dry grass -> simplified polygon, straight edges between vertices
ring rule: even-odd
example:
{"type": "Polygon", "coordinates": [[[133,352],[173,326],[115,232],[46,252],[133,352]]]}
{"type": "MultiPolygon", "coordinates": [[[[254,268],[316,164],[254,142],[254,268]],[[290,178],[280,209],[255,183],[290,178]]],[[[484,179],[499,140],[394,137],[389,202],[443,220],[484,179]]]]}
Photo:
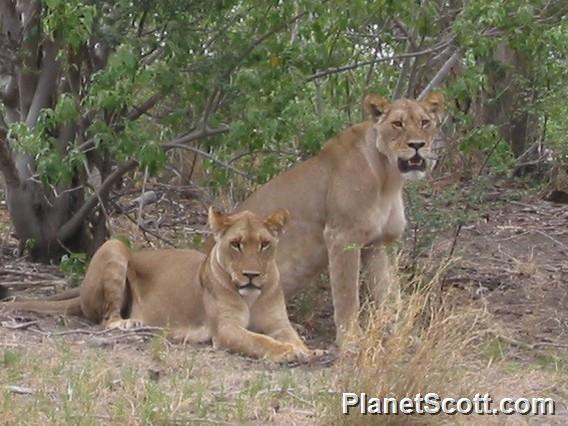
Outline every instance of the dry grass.
{"type": "MultiPolygon", "coordinates": [[[[364,337],[357,342],[356,356],[346,356],[340,361],[337,385],[340,392],[363,392],[372,397],[413,397],[419,393],[435,392],[441,396],[474,396],[478,385],[468,373],[472,371],[472,351],[479,348],[483,336],[487,330],[487,313],[481,309],[453,309],[446,304],[440,291],[440,280],[445,267],[432,271],[420,271],[419,278],[407,284],[406,288],[413,289],[403,293],[396,308],[391,305],[368,305],[365,314],[364,337]]],[[[335,415],[334,424],[376,424],[380,420],[381,424],[394,424],[425,423],[428,419],[424,417],[386,416],[378,419],[374,416],[363,416],[355,414],[342,417],[336,400],[331,410],[335,415]]]]}
{"type": "Polygon", "coordinates": [[[96,425],[245,424],[289,424],[290,420],[299,425],[312,425],[317,415],[315,407],[319,389],[327,382],[325,370],[292,369],[261,363],[205,347],[196,348],[170,344],[158,336],[143,345],[95,346],[90,338],[73,340],[63,337],[38,339],[35,345],[14,343],[6,339],[0,342],[0,409],[2,425],[27,425],[50,424],[96,425]]]}

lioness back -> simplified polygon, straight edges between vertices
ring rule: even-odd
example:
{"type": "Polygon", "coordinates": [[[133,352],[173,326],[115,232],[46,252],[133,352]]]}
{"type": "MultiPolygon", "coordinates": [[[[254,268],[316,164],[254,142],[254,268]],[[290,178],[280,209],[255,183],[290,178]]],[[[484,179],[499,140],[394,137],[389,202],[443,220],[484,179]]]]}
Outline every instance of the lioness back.
{"type": "Polygon", "coordinates": [[[133,294],[131,317],[151,326],[163,326],[174,327],[184,325],[203,325],[205,321],[205,313],[203,308],[201,287],[198,280],[198,274],[200,267],[206,256],[197,250],[163,249],[161,250],[140,250],[132,253],[129,268],[128,280],[134,283],[130,287],[133,294]]]}

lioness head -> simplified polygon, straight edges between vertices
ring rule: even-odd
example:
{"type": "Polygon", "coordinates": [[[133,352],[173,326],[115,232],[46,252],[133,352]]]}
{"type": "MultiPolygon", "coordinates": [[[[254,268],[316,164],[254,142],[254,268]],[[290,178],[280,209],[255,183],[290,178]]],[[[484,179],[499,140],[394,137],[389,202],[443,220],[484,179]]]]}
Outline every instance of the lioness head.
{"type": "Polygon", "coordinates": [[[443,110],[444,98],[441,93],[434,92],[428,95],[424,100],[420,101],[401,99],[390,101],[378,95],[372,94],[366,96],[363,105],[366,112],[370,115],[377,133],[377,149],[396,165],[404,177],[412,179],[424,178],[426,171],[433,167],[435,158],[431,150],[434,137],[437,131],[443,110]]]}
{"type": "Polygon", "coordinates": [[[264,285],[278,279],[275,257],[278,238],[289,218],[289,212],[285,210],[277,210],[266,218],[262,218],[249,211],[245,211],[230,215],[225,215],[209,208],[209,224],[214,236],[216,245],[212,252],[221,268],[231,277],[231,283],[241,295],[260,293],[264,285]]]}

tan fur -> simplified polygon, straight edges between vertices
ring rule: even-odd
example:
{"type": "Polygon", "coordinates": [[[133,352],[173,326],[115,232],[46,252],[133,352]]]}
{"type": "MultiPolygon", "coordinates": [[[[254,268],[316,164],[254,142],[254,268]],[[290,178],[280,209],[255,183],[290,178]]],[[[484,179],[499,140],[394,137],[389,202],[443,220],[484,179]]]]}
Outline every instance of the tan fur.
{"type": "Polygon", "coordinates": [[[367,95],[363,106],[370,116],[369,121],[355,125],[328,141],[319,154],[274,178],[250,196],[238,209],[266,214],[276,208],[286,208],[291,212],[292,220],[280,242],[277,260],[284,292],[287,297],[306,287],[316,275],[329,268],[337,331],[337,340],[340,345],[351,331],[357,331],[356,319],[359,309],[358,281],[361,259],[369,272],[373,294],[379,299],[388,289],[389,278],[384,245],[401,237],[405,227],[402,193],[404,177],[421,178],[432,165],[433,156],[430,149],[439,124],[439,117],[443,108],[443,96],[434,92],[422,102],[402,99],[391,102],[377,95],[367,95]],[[426,170],[403,174],[398,162],[410,159],[418,153],[425,160],[426,170]]]}
{"type": "Polygon", "coordinates": [[[278,238],[288,220],[289,213],[281,209],[263,219],[249,212],[242,212],[232,215],[225,215],[210,210],[209,221],[216,243],[208,256],[196,250],[143,250],[134,252],[118,240],[107,241],[94,255],[80,289],[80,296],[61,301],[26,301],[3,304],[10,309],[81,315],[108,328],[129,328],[141,325],[167,327],[172,337],[189,342],[204,342],[212,340],[216,347],[252,356],[265,358],[278,362],[309,358],[311,354],[289,322],[275,258],[278,238]]]}

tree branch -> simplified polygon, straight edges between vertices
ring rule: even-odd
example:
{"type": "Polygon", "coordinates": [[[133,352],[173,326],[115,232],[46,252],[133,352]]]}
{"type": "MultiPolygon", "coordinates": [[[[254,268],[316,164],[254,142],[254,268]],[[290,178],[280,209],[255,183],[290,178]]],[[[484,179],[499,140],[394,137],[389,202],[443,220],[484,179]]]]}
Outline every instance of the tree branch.
{"type": "Polygon", "coordinates": [[[406,27],[398,18],[394,18],[393,20],[394,24],[403,34],[406,38],[409,44],[409,47],[413,48],[415,50],[419,49],[419,47],[416,43],[415,37],[416,37],[415,33],[416,33],[415,29],[413,30],[411,34],[406,27]]]}
{"type": "MultiPolygon", "coordinates": [[[[139,166],[137,160],[129,160],[116,168],[105,180],[101,185],[98,191],[87,200],[73,216],[60,229],[58,233],[58,239],[64,241],[71,236],[87,217],[94,208],[99,204],[99,200],[105,199],[113,184],[125,174],[139,166]]],[[[203,129],[198,129],[174,140],[170,143],[161,146],[166,151],[176,148],[186,149],[208,157],[213,161],[236,172],[245,177],[250,178],[247,174],[221,161],[216,159],[207,153],[192,147],[184,145],[196,140],[228,132],[231,129],[227,126],[211,129],[207,127],[203,129]]],[[[92,141],[87,141],[81,147],[87,148],[92,146],[92,141]]]]}
{"type": "Polygon", "coordinates": [[[308,82],[334,74],[352,70],[361,67],[377,63],[384,62],[404,58],[415,57],[435,52],[442,49],[451,43],[454,39],[451,39],[431,48],[420,51],[405,53],[381,58],[377,58],[370,60],[333,68],[330,68],[326,70],[319,71],[310,76],[306,80],[308,82]]]}
{"type": "Polygon", "coordinates": [[[209,118],[215,109],[216,110],[219,104],[218,99],[221,94],[221,90],[218,84],[213,90],[207,101],[201,120],[200,126],[202,129],[206,129],[208,125],[209,118]]]}
{"type": "Polygon", "coordinates": [[[20,36],[21,44],[19,47],[20,53],[20,62],[18,65],[18,84],[20,109],[19,107],[20,120],[24,121],[27,116],[30,105],[36,89],[37,75],[37,68],[40,38],[39,36],[41,5],[38,1],[33,0],[26,3],[18,4],[23,10],[18,10],[21,14],[21,21],[23,25],[20,36]]]}
{"type": "Polygon", "coordinates": [[[26,119],[26,124],[29,128],[34,127],[42,109],[48,106],[54,91],[57,85],[57,79],[59,67],[56,61],[57,49],[55,45],[51,40],[46,40],[43,50],[42,66],[40,75],[32,101],[26,119]]]}
{"type": "Polygon", "coordinates": [[[100,200],[104,200],[107,196],[113,184],[114,184],[125,174],[133,170],[138,166],[138,162],[135,160],[129,160],[116,168],[105,180],[97,191],[87,200],[83,204],[77,212],[59,229],[57,237],[60,241],[64,241],[71,237],[91,212],[98,204],[100,200]]]}
{"type": "Polygon", "coordinates": [[[251,176],[244,172],[236,168],[228,163],[218,159],[206,152],[194,147],[182,144],[170,143],[163,145],[165,151],[176,148],[181,149],[188,150],[209,159],[215,163],[220,165],[227,169],[248,179],[253,180],[251,176]]]}
{"type": "Polygon", "coordinates": [[[462,53],[461,49],[457,49],[444,64],[436,74],[433,78],[423,90],[418,97],[417,100],[421,100],[425,98],[432,90],[440,85],[446,78],[455,64],[461,59],[462,53]]]}
{"type": "Polygon", "coordinates": [[[0,169],[4,176],[8,188],[12,188],[18,186],[20,183],[19,175],[16,168],[8,146],[7,139],[7,135],[4,129],[0,129],[0,169]]]}
{"type": "Polygon", "coordinates": [[[165,97],[161,94],[155,94],[149,98],[143,103],[139,106],[134,106],[133,108],[126,116],[127,119],[133,121],[137,119],[141,116],[146,113],[151,109],[159,102],[165,97]]]}
{"type": "MultiPolygon", "coordinates": [[[[212,129],[208,127],[203,128],[199,128],[191,132],[172,141],[171,144],[186,144],[194,141],[200,139],[206,138],[225,133],[229,132],[231,129],[227,126],[223,126],[221,127],[212,129]]],[[[171,145],[167,144],[163,146],[171,145]]]]}

